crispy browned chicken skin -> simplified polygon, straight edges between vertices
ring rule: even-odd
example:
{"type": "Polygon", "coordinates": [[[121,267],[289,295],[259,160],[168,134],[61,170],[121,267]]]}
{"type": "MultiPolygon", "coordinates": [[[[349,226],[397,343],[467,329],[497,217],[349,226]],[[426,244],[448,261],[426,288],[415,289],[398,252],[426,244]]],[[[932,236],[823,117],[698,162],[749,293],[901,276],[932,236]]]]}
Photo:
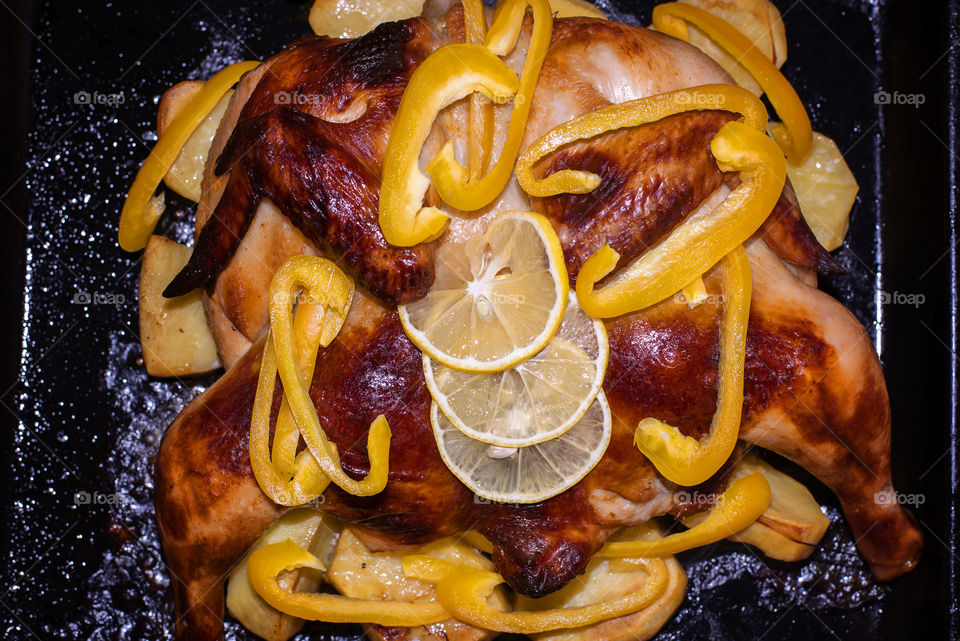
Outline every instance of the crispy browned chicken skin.
{"type": "MultiPolygon", "coordinates": [[[[616,528],[694,506],[678,504],[678,493],[631,444],[637,421],[651,415],[679,426],[688,435],[702,435],[715,408],[720,308],[714,299],[693,309],[670,301],[607,322],[611,357],[604,385],[615,418],[611,444],[600,463],[575,487],[538,505],[516,506],[480,501],[447,470],[436,448],[429,419],[431,399],[423,377],[420,353],[403,333],[390,302],[419,295],[421,280],[397,275],[411,264],[431,269],[429,248],[409,262],[385,249],[349,257],[303,209],[334,211],[325,177],[310,185],[303,175],[319,175],[314,154],[282,156],[290,165],[270,167],[271,150],[336,148],[339,167],[365,173],[364,189],[374,189],[392,112],[382,112],[383,124],[369,144],[349,123],[330,124],[290,109],[270,109],[269,91],[292,91],[331,71],[302,57],[312,51],[323,60],[332,42],[313,38],[277,56],[238,88],[238,100],[253,95],[246,107],[231,106],[225,128],[240,119],[223,159],[238,157],[228,178],[207,175],[198,221],[201,252],[209,211],[232,208],[229,193],[237,172],[264,201],[243,215],[260,221],[236,247],[237,253],[221,274],[206,302],[220,345],[235,363],[217,383],[188,406],[166,433],[157,462],[156,507],[164,549],[174,581],[178,639],[217,639],[222,633],[224,575],[282,510],[259,490],[249,465],[248,434],[262,347],[264,289],[275,266],[290,255],[327,249],[366,289],[359,290],[340,336],[319,355],[310,395],[348,473],[360,478],[369,468],[364,446],[371,419],[384,413],[392,429],[389,482],[381,494],[361,499],[331,487],[319,507],[352,524],[372,547],[414,546],[475,527],[493,542],[495,564],[513,589],[535,597],[559,589],[584,569],[591,556],[616,528]],[[256,140],[245,154],[231,148],[239,140],[256,140]],[[261,156],[253,172],[241,158],[261,156]],[[260,292],[257,296],[238,296],[237,290],[260,292]],[[390,296],[376,282],[396,288],[390,296]]],[[[866,330],[838,302],[801,281],[783,260],[803,268],[835,269],[835,264],[813,238],[788,190],[769,221],[747,245],[753,276],[741,438],[795,460],[837,492],[861,550],[878,578],[890,579],[914,567],[923,541],[909,514],[895,502],[875,502],[876,493],[891,491],[888,399],[880,366],[866,330]]],[[[593,198],[564,196],[527,204],[549,215],[560,235],[573,278],[584,258],[607,239],[629,260],[704,202],[724,195],[714,190],[733,179],[720,173],[706,149],[711,135],[729,116],[707,111],[580,143],[545,161],[541,170],[566,164],[599,172],[605,183],[593,198]]],[[[557,124],[609,102],[724,79],[723,72],[695,50],[659,34],[606,21],[559,19],[534,102],[527,142],[557,124]],[[604,96],[609,75],[624,79],[616,96],[604,96]]],[[[423,19],[382,27],[357,43],[391,58],[379,66],[398,69],[397,56],[412,65],[447,36],[423,19]],[[405,34],[405,46],[375,48],[375,40],[405,34]]],[[[365,223],[376,192],[356,195],[364,207],[341,210],[365,242],[375,242],[378,231],[365,223]]],[[[454,220],[448,238],[456,238],[500,209],[518,205],[517,190],[507,189],[500,204],[471,219],[454,220]]],[[[438,137],[457,136],[463,120],[454,107],[437,124],[438,137]]],[[[366,76],[344,86],[380,95],[379,86],[366,76]]],[[[704,485],[708,493],[723,490],[723,473],[704,485]]],[[[343,110],[351,96],[334,94],[324,98],[343,110]]],[[[446,20],[455,39],[460,15],[456,8],[446,20]]],[[[712,271],[705,280],[709,291],[719,293],[719,279],[712,271]]],[[[223,147],[228,130],[213,143],[223,147]]]]}

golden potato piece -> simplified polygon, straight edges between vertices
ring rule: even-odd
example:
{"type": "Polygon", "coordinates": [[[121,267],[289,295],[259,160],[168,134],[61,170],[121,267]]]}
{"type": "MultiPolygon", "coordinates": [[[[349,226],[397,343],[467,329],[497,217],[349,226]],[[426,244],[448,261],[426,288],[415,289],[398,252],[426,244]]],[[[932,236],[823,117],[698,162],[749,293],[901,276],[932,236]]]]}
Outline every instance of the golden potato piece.
{"type": "Polygon", "coordinates": [[[741,478],[755,471],[759,472],[766,478],[771,488],[771,504],[758,521],[793,540],[810,545],[818,544],[830,522],[808,489],[793,478],[777,470],[754,454],[745,456],[732,473],[732,479],[741,478]]]}
{"type": "Polygon", "coordinates": [[[199,80],[188,80],[179,83],[169,88],[162,96],[159,103],[157,117],[157,134],[162,135],[176,116],[191,99],[196,96],[205,83],[199,80]]]}
{"type": "MultiPolygon", "coordinates": [[[[309,508],[301,508],[285,514],[270,527],[251,548],[246,557],[232,572],[227,583],[226,604],[228,612],[250,631],[267,641],[285,641],[297,633],[303,626],[304,620],[283,613],[271,606],[258,595],[249,583],[247,561],[250,553],[261,547],[289,539],[311,552],[326,565],[330,563],[335,549],[341,526],[333,517],[309,508]]],[[[295,573],[288,573],[279,579],[284,588],[307,592],[316,592],[321,582],[321,574],[311,570],[302,570],[295,573]]]]}
{"type": "MultiPolygon", "coordinates": [[[[859,191],[859,186],[835,142],[822,134],[814,132],[812,152],[800,166],[787,163],[787,173],[794,188],[804,217],[820,243],[830,252],[841,246],[849,227],[849,215],[859,191]]],[[[770,122],[770,132],[783,131],[784,127],[781,123],[770,122]]]]}
{"type": "MultiPolygon", "coordinates": [[[[829,520],[823,513],[819,505],[806,487],[791,477],[777,470],[750,452],[738,463],[731,474],[731,481],[756,471],[760,472],[769,483],[771,490],[771,502],[768,508],[754,524],[728,538],[758,547],[768,557],[786,561],[795,561],[808,557],[823,536],[829,524],[829,520]]],[[[707,513],[699,513],[684,520],[684,525],[691,527],[704,519],[707,513]]]]}
{"type": "Polygon", "coordinates": [[[585,0],[549,0],[549,3],[556,16],[560,18],[580,16],[603,19],[607,18],[606,14],[593,4],[585,0]]]}
{"type": "Polygon", "coordinates": [[[742,531],[730,537],[730,540],[748,544],[760,549],[764,555],[770,558],[783,561],[798,561],[809,557],[815,548],[815,546],[794,541],[758,521],[742,531]]]}
{"type": "Polygon", "coordinates": [[[139,319],[141,346],[147,371],[150,375],[163,377],[192,375],[210,372],[221,367],[215,343],[207,322],[199,290],[174,299],[163,298],[162,292],[173,278],[186,264],[191,254],[190,248],[154,234],[150,239],[144,253],[139,286],[139,319]]]}
{"type": "MultiPolygon", "coordinates": [[[[664,558],[668,571],[668,584],[664,593],[650,606],[633,614],[611,619],[589,626],[572,630],[562,630],[532,635],[536,641],[642,641],[652,638],[669,619],[684,599],[687,581],[686,573],[674,557],[664,558]]],[[[641,588],[649,575],[629,559],[595,559],[590,562],[585,573],[560,590],[541,599],[531,599],[518,595],[515,604],[517,609],[530,610],[582,606],[623,597],[641,588]]],[[[657,538],[663,534],[652,522],[617,532],[610,540],[631,540],[657,538]]]]}
{"type": "MultiPolygon", "coordinates": [[[[684,3],[699,7],[727,21],[749,38],[779,69],[787,59],[787,47],[785,29],[779,10],[768,0],[678,0],[684,3]]],[[[737,60],[718,45],[702,31],[689,24],[690,42],[723,67],[733,78],[736,83],[759,96],[763,93],[759,85],[737,60]]]]}
{"type": "MultiPolygon", "coordinates": [[[[403,572],[401,559],[407,552],[371,552],[366,545],[347,527],[341,535],[334,558],[327,574],[328,581],[342,594],[349,597],[370,600],[418,602],[436,600],[436,590],[433,584],[406,577],[403,572]]],[[[394,641],[483,641],[493,638],[494,634],[454,620],[413,628],[386,627],[377,625],[365,626],[368,637],[376,640],[387,639],[394,641]]],[[[419,552],[493,571],[493,564],[474,548],[462,542],[453,542],[448,539],[427,546],[419,552]]],[[[503,587],[498,587],[492,596],[491,604],[500,609],[506,609],[508,605],[503,587]]]]}
{"type": "Polygon", "coordinates": [[[315,0],[310,11],[308,20],[315,34],[339,38],[356,38],[370,31],[382,23],[400,20],[421,15],[425,0],[315,0]]]}
{"type": "MultiPolygon", "coordinates": [[[[164,179],[164,183],[175,192],[195,202],[201,199],[201,187],[203,172],[211,144],[233,94],[233,89],[225,94],[214,108],[192,133],[184,145],[164,179]]],[[[162,135],[171,122],[205,84],[200,81],[186,81],[177,84],[164,93],[159,106],[157,128],[158,135],[162,135]]]]}

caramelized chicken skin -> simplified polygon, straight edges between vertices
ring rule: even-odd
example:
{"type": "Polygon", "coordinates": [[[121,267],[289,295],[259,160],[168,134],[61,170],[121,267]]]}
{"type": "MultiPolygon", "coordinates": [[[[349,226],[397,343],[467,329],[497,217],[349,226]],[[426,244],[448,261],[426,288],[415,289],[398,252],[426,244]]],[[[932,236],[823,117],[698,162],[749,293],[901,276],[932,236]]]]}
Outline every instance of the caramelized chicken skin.
{"type": "Polygon", "coordinates": [[[214,282],[237,249],[264,198],[273,202],[313,243],[331,252],[362,284],[383,299],[396,304],[421,298],[433,283],[433,248],[429,244],[406,250],[388,245],[378,225],[379,171],[392,119],[412,68],[429,53],[431,29],[425,21],[417,19],[383,25],[357,41],[340,42],[314,37],[295,44],[274,58],[239,114],[239,123],[216,163],[216,174],[231,173],[217,205],[199,233],[192,259],[165,291],[166,296],[176,296],[214,282]]]}
{"type": "MultiPolygon", "coordinates": [[[[368,470],[364,446],[371,419],[383,412],[392,428],[389,483],[382,494],[361,499],[330,487],[319,507],[353,524],[372,547],[412,546],[475,527],[494,543],[494,562],[509,584],[525,595],[538,596],[559,589],[583,570],[592,555],[616,527],[642,522],[678,508],[676,491],[631,444],[636,421],[650,415],[677,425],[687,434],[698,435],[708,426],[715,406],[719,313],[715,298],[692,310],[671,301],[607,322],[611,354],[604,386],[614,415],[613,441],[598,466],[573,488],[538,505],[518,506],[479,502],[445,467],[437,452],[428,415],[430,404],[417,349],[405,337],[392,308],[359,289],[342,332],[319,356],[310,395],[348,473],[360,477],[368,470]]],[[[805,225],[783,223],[798,212],[787,205],[747,246],[753,272],[753,300],[749,326],[742,439],[795,459],[838,493],[863,553],[879,578],[891,578],[912,568],[919,554],[922,538],[907,512],[897,502],[876,502],[876,493],[890,491],[889,405],[879,364],[864,328],[834,299],[798,281],[780,259],[817,269],[823,249],[809,244],[805,225]]],[[[262,342],[242,354],[243,342],[233,349],[238,362],[217,383],[185,409],[165,435],[157,462],[157,517],[176,592],[178,639],[217,639],[222,632],[224,574],[282,510],[259,490],[249,465],[247,441],[262,342]]],[[[593,202],[538,202],[561,234],[568,263],[576,265],[579,245],[619,237],[637,254],[710,197],[722,197],[725,180],[703,149],[723,116],[709,112],[648,128],[667,140],[631,131],[620,135],[625,140],[644,141],[645,151],[595,140],[575,147],[565,161],[580,167],[600,158],[606,178],[620,180],[620,191],[593,202]],[[570,208],[579,206],[583,218],[572,225],[570,208]]],[[[559,123],[604,104],[725,79],[723,71],[691,47],[646,30],[583,19],[558,20],[534,103],[527,142],[559,123]]],[[[263,225],[248,232],[234,258],[253,266],[257,250],[280,256],[331,248],[307,233],[297,238],[288,204],[283,180],[275,182],[256,215],[263,225]],[[284,217],[263,208],[275,201],[284,217]]],[[[244,341],[255,342],[262,326],[237,321],[260,314],[267,301],[250,297],[241,305],[220,307],[226,324],[246,326],[244,341]]],[[[383,147],[354,148],[344,141],[341,161],[376,178],[383,147]]],[[[230,275],[230,287],[263,290],[273,271],[268,267],[230,275]]],[[[319,138],[336,144],[315,121],[301,121],[296,131],[320,131],[319,138]]],[[[207,303],[228,301],[222,276],[207,303]]],[[[451,236],[484,219],[452,223],[451,236]]],[[[363,264],[350,270],[370,289],[363,264]]],[[[719,277],[707,276],[708,291],[719,293],[719,277]]],[[[249,110],[271,103],[263,94],[249,110]]],[[[282,53],[269,68],[283,64],[282,53]]],[[[313,141],[297,141],[306,150],[313,141]]]]}

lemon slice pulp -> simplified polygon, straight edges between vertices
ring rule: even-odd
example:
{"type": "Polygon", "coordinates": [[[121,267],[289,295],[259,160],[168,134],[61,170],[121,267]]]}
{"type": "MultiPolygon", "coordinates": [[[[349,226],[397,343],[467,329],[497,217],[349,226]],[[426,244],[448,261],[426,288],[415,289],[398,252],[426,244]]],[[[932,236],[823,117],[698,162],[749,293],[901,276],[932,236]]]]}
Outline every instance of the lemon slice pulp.
{"type": "Polygon", "coordinates": [[[561,493],[581,480],[601,459],[609,443],[611,434],[611,412],[602,390],[580,420],[559,437],[537,444],[520,448],[506,448],[485,443],[468,437],[449,421],[436,403],[432,404],[431,419],[438,448],[444,462],[454,475],[477,495],[492,501],[507,503],[536,503],[561,493]]]}
{"type": "Polygon", "coordinates": [[[601,389],[608,356],[607,336],[603,323],[588,316],[577,304],[576,297],[571,291],[563,319],[556,334],[539,353],[508,369],[497,372],[468,372],[447,367],[424,355],[423,363],[426,382],[434,399],[448,420],[466,435],[482,442],[505,447],[524,447],[552,439],[564,433],[582,417],[601,389]]]}
{"type": "Polygon", "coordinates": [[[563,319],[569,288],[560,242],[547,219],[537,214],[525,212],[506,212],[492,221],[485,232],[458,244],[444,244],[437,252],[435,282],[428,294],[418,301],[399,307],[400,320],[410,340],[434,360],[448,367],[470,371],[497,371],[510,367],[538,353],[553,336],[563,319]]]}

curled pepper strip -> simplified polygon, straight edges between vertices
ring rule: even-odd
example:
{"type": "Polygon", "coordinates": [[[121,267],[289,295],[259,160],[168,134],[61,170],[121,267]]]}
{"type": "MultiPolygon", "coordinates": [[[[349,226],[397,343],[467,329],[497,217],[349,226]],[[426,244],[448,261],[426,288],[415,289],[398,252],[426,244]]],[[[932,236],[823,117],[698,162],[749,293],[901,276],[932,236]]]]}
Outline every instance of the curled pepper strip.
{"type": "MultiPolygon", "coordinates": [[[[482,176],[491,158],[494,132],[494,115],[493,104],[480,93],[474,93],[470,96],[469,113],[469,158],[470,180],[476,180],[482,176]]],[[[486,16],[482,0],[463,0],[465,39],[468,43],[478,45],[484,44],[487,27],[486,16]]]]}
{"type": "Polygon", "coordinates": [[[437,584],[437,597],[440,604],[457,620],[486,630],[522,634],[533,634],[561,629],[581,627],[633,613],[655,602],[665,591],[669,578],[665,563],[659,559],[641,559],[636,563],[650,575],[642,588],[624,597],[587,606],[549,609],[540,611],[525,611],[503,612],[492,608],[487,602],[495,587],[505,581],[499,574],[423,555],[408,555],[403,558],[403,569],[407,576],[437,584]]]}
{"type": "Polygon", "coordinates": [[[754,472],[732,482],[724,493],[717,498],[717,503],[702,522],[688,530],[651,541],[609,542],[594,555],[601,558],[650,557],[664,557],[719,541],[748,527],[758,519],[769,506],[771,493],[769,484],[760,472],[754,472]]]}
{"type": "Polygon", "coordinates": [[[488,33],[486,46],[497,55],[504,56],[514,49],[519,37],[527,7],[533,10],[533,31],[517,90],[506,138],[498,160],[486,175],[474,180],[455,158],[453,142],[449,140],[427,167],[439,195],[447,204],[464,211],[474,211],[487,205],[499,195],[510,179],[523,137],[537,82],[551,40],[553,16],[548,0],[508,0],[498,7],[495,19],[488,33]]]}
{"type": "Polygon", "coordinates": [[[386,626],[412,627],[437,623],[452,617],[438,602],[419,602],[415,603],[378,600],[364,600],[326,593],[304,593],[285,590],[277,580],[280,574],[306,568],[323,572],[326,568],[319,559],[289,539],[282,542],[262,547],[252,553],[248,562],[248,576],[251,586],[268,604],[280,611],[302,619],[338,623],[376,623],[386,626]]]}
{"type": "MultiPolygon", "coordinates": [[[[342,469],[337,449],[326,437],[309,394],[309,383],[298,366],[295,352],[292,307],[297,298],[307,295],[302,290],[309,292],[309,302],[321,305],[341,319],[345,319],[353,291],[353,282],[329,260],[308,256],[297,256],[288,260],[274,276],[270,286],[270,313],[272,341],[277,353],[276,366],[283,385],[284,393],[302,437],[323,473],[334,483],[350,494],[364,496],[376,494],[386,486],[389,463],[390,428],[382,414],[371,423],[367,443],[370,471],[362,481],[353,480],[342,469]]],[[[332,341],[343,322],[337,324],[325,325],[321,340],[332,341]]]]}
{"type": "Polygon", "coordinates": [[[708,434],[699,440],[684,435],[676,428],[654,418],[644,418],[635,429],[634,443],[664,477],[678,485],[693,486],[706,481],[720,469],[732,453],[738,439],[742,411],[746,339],[752,290],[750,265],[745,251],[741,245],[721,260],[723,299],[723,316],[720,329],[720,352],[717,397],[717,405],[708,434]]]}
{"type": "MultiPolygon", "coordinates": [[[[334,308],[328,309],[314,301],[303,300],[299,303],[294,319],[295,357],[304,382],[308,385],[312,380],[318,349],[330,344],[340,330],[345,319],[344,315],[334,308]]],[[[273,439],[273,465],[280,473],[294,477],[297,468],[296,457],[300,434],[286,398],[284,398],[279,411],[273,439]]],[[[312,466],[316,466],[316,462],[312,455],[306,452],[306,458],[312,466]]]]}
{"type": "Polygon", "coordinates": [[[118,240],[122,249],[129,252],[139,251],[144,248],[159,219],[160,211],[149,211],[147,205],[193,131],[213,109],[222,97],[244,74],[261,64],[255,61],[233,63],[219,72],[207,81],[199,91],[173,120],[169,127],[159,139],[140,169],[129,191],[122,210],[119,227],[118,240]]]}
{"type": "Polygon", "coordinates": [[[564,146],[577,141],[589,139],[610,131],[647,124],[683,112],[698,110],[718,109],[741,114],[744,123],[762,132],[767,124],[766,109],[758,98],[747,90],[731,85],[718,85],[703,86],[669,92],[613,105],[593,111],[552,129],[525,149],[518,160],[516,170],[517,179],[525,192],[534,197],[548,197],[563,193],[585,194],[594,190],[600,184],[600,177],[590,172],[575,170],[559,170],[541,179],[534,179],[532,168],[540,159],[564,146]]]}
{"type": "MultiPolygon", "coordinates": [[[[283,398],[274,433],[273,461],[269,453],[270,412],[277,374],[276,354],[272,330],[268,335],[262,360],[252,417],[249,448],[252,469],[260,487],[274,501],[283,505],[301,505],[317,497],[326,489],[330,481],[311,452],[307,449],[297,454],[300,432],[287,398],[283,398]]],[[[289,260],[280,271],[310,272],[313,277],[300,279],[311,281],[313,287],[307,296],[301,296],[293,323],[294,354],[289,356],[296,361],[303,385],[310,386],[319,347],[329,345],[339,332],[344,322],[353,294],[353,282],[332,263],[324,259],[302,256],[289,260]]]]}
{"type": "MultiPolygon", "coordinates": [[[[320,468],[314,456],[307,449],[296,455],[295,450],[299,437],[299,431],[294,431],[297,441],[293,443],[293,453],[282,451],[280,457],[285,461],[287,456],[294,462],[277,465],[271,462],[269,442],[270,434],[270,414],[277,373],[276,360],[272,334],[268,333],[265,349],[262,357],[257,390],[252,414],[249,444],[251,466],[259,486],[270,499],[281,505],[294,506],[305,504],[323,493],[330,481],[320,468]]],[[[274,437],[282,439],[284,450],[289,448],[290,439],[278,434],[274,437]]],[[[277,433],[282,428],[278,416],[277,433]]]]}
{"type": "Polygon", "coordinates": [[[667,298],[707,271],[756,232],[773,209],[783,189],[786,163],[780,150],[770,138],[755,129],[738,122],[730,122],[723,126],[711,142],[711,149],[722,170],[741,170],[741,184],[714,210],[688,217],[662,241],[628,266],[600,290],[595,286],[616,268],[620,255],[606,243],[585,261],[578,275],[576,291],[581,306],[590,315],[600,318],[617,316],[648,307],[667,298]]]}
{"type": "Polygon", "coordinates": [[[416,68],[403,94],[390,135],[384,159],[379,206],[379,224],[386,240],[396,246],[412,246],[436,237],[444,230],[448,216],[435,207],[423,207],[423,198],[431,181],[419,170],[419,156],[437,114],[448,105],[474,92],[479,92],[493,100],[505,100],[517,91],[518,77],[493,53],[484,46],[458,43],[444,46],[430,55],[416,68]]]}
{"type": "Polygon", "coordinates": [[[778,137],[778,142],[792,164],[801,164],[812,148],[812,128],[807,112],[793,87],[770,60],[744,35],[736,28],[721,18],[695,6],[677,2],[672,2],[656,6],[653,11],[653,26],[660,31],[689,42],[689,34],[684,20],[699,28],[737,60],[754,78],[763,89],[777,113],[789,131],[778,137]]]}

